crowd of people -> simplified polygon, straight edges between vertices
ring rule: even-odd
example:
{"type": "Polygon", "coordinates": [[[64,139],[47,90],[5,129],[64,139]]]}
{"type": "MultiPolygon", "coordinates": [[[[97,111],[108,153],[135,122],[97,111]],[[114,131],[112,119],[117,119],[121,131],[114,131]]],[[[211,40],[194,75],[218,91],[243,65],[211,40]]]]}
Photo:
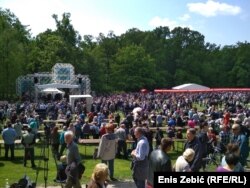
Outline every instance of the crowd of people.
{"type": "Polygon", "coordinates": [[[43,123],[44,118],[52,120],[65,120],[60,133],[55,123],[47,123],[44,127],[48,126],[49,130],[45,130],[45,134],[49,137],[53,155],[59,160],[67,147],[67,172],[66,187],[80,187],[79,179],[75,179],[77,172],[77,167],[81,160],[78,149],[77,144],[81,139],[95,138],[100,140],[96,158],[101,158],[101,163],[95,167],[89,186],[102,187],[106,185],[106,178],[115,181],[114,162],[115,158],[122,158],[131,160],[132,177],[137,187],[153,187],[153,173],[157,171],[198,172],[205,169],[204,159],[210,151],[211,147],[218,147],[224,156],[220,165],[215,171],[244,171],[249,153],[250,112],[249,107],[250,97],[249,93],[239,92],[223,92],[219,93],[173,93],[169,94],[143,93],[132,93],[107,96],[95,97],[90,111],[88,112],[84,101],[77,101],[73,110],[66,99],[51,102],[46,104],[42,102],[36,103],[25,102],[21,104],[9,104],[0,106],[0,122],[5,122],[6,127],[2,131],[5,149],[5,157],[8,161],[8,151],[12,151],[10,160],[14,160],[14,145],[15,139],[20,138],[25,149],[24,160],[25,167],[29,155],[31,159],[31,166],[35,168],[34,155],[34,147],[36,139],[39,135],[38,131],[43,123]],[[181,138],[186,137],[183,154],[176,159],[170,159],[168,153],[174,145],[174,138],[181,138]],[[132,148],[128,149],[126,139],[134,140],[132,148]],[[28,126],[24,134],[22,130],[24,126],[28,126]],[[152,131],[151,127],[156,127],[156,132],[152,131]],[[163,132],[161,127],[167,127],[163,132]],[[176,160],[174,165],[171,160],[176,160]]]}

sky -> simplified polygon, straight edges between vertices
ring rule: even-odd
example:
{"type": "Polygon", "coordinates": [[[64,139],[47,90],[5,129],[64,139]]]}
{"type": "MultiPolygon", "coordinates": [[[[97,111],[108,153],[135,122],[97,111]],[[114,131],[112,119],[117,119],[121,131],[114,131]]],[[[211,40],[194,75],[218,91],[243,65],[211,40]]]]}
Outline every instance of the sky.
{"type": "Polygon", "coordinates": [[[56,26],[55,21],[52,17],[53,14],[57,14],[60,21],[63,13],[71,13],[70,19],[74,29],[78,31],[80,35],[91,35],[96,37],[101,33],[107,35],[108,31],[112,31],[118,36],[133,28],[136,28],[142,31],[151,31],[160,26],[168,26],[171,30],[177,26],[186,27],[199,32],[205,36],[205,42],[215,43],[217,45],[234,45],[238,42],[250,42],[250,0],[0,0],[0,7],[3,9],[8,9],[20,20],[23,25],[27,25],[31,31],[32,37],[49,29],[55,30],[56,26]]]}

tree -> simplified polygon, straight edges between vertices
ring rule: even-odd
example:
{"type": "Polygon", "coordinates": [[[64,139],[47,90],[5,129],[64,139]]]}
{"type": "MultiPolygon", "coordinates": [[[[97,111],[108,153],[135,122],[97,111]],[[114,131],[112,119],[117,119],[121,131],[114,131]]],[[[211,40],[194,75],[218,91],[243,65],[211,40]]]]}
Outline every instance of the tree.
{"type": "Polygon", "coordinates": [[[27,60],[28,60],[27,51],[29,44],[29,37],[30,37],[29,33],[26,29],[26,27],[21,24],[17,17],[8,10],[2,10],[0,7],[0,68],[1,66],[0,73],[0,91],[3,98],[7,98],[11,95],[15,93],[15,82],[18,76],[24,72],[23,69],[27,60]]]}
{"type": "Polygon", "coordinates": [[[111,67],[113,62],[114,62],[114,57],[117,52],[118,48],[118,40],[117,38],[112,31],[108,33],[107,37],[106,37],[101,33],[100,33],[98,38],[97,39],[99,46],[100,47],[102,51],[104,56],[102,60],[102,64],[103,62],[105,66],[105,72],[106,76],[105,80],[106,80],[105,86],[106,84],[106,88],[105,90],[107,91],[111,89],[110,82],[111,67]]]}
{"type": "Polygon", "coordinates": [[[154,60],[150,56],[146,54],[144,49],[142,47],[135,45],[130,45],[119,50],[117,54],[116,55],[115,64],[113,64],[112,69],[112,84],[114,87],[113,89],[116,91],[138,91],[139,89],[147,87],[152,88],[155,84],[154,80],[155,74],[155,67],[154,60]]]}
{"type": "Polygon", "coordinates": [[[230,73],[232,77],[231,78],[233,82],[234,80],[234,85],[238,87],[250,87],[250,73],[249,75],[250,69],[250,43],[244,42],[246,43],[238,43],[237,46],[236,61],[232,70],[230,73]]]}
{"type": "Polygon", "coordinates": [[[33,49],[31,53],[32,60],[28,67],[33,71],[50,71],[54,64],[59,63],[68,63],[72,64],[75,68],[77,70],[81,73],[80,69],[83,59],[82,55],[82,51],[79,47],[81,40],[81,38],[77,31],[74,30],[73,26],[70,22],[70,13],[63,13],[62,20],[58,20],[58,15],[52,15],[56,23],[57,28],[54,32],[49,29],[44,32],[39,34],[36,38],[33,44],[33,49]]]}
{"type": "Polygon", "coordinates": [[[173,78],[172,86],[185,82],[185,83],[190,82],[194,82],[194,79],[197,78],[196,83],[202,82],[201,78],[201,74],[205,74],[200,72],[202,65],[203,67],[205,49],[204,40],[204,36],[199,33],[200,32],[190,30],[189,28],[184,28],[178,27],[171,30],[170,36],[167,40],[166,45],[167,45],[166,49],[166,53],[169,53],[166,62],[166,67],[168,67],[169,72],[172,73],[174,80],[173,78]],[[190,74],[190,77],[186,76],[190,74]]]}

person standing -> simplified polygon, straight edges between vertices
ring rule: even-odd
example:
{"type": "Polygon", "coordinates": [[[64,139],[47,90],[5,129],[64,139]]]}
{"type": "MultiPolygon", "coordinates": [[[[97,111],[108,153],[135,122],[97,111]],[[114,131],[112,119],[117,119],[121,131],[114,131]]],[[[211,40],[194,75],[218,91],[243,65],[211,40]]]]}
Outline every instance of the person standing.
{"type": "MultiPolygon", "coordinates": [[[[202,156],[202,158],[206,158],[206,157],[208,153],[208,149],[207,144],[208,146],[209,139],[207,135],[208,129],[208,124],[205,120],[204,122],[201,122],[200,125],[200,132],[199,132],[197,137],[198,137],[201,144],[202,156]]],[[[203,171],[205,171],[206,165],[206,161],[204,161],[206,160],[202,161],[202,165],[203,171]]]]}
{"type": "Polygon", "coordinates": [[[21,123],[19,118],[17,118],[16,121],[15,125],[14,123],[14,128],[17,134],[17,139],[21,139],[22,137],[22,130],[23,126],[22,123],[21,123]]]}
{"type": "Polygon", "coordinates": [[[221,153],[225,153],[227,148],[227,146],[230,142],[231,132],[230,134],[230,129],[229,127],[224,125],[220,125],[220,129],[221,131],[219,133],[219,146],[221,153]]]}
{"type": "Polygon", "coordinates": [[[66,147],[67,146],[65,142],[64,135],[67,130],[67,127],[65,126],[63,126],[63,130],[60,134],[60,139],[59,137],[60,145],[61,145],[60,148],[58,159],[60,159],[60,158],[63,154],[64,151],[66,147]]]}
{"type": "Polygon", "coordinates": [[[224,125],[228,127],[229,127],[230,119],[230,115],[231,117],[230,112],[229,110],[226,110],[223,117],[223,125],[224,125]]]}
{"type": "Polygon", "coordinates": [[[186,142],[184,147],[184,151],[188,148],[190,148],[194,150],[195,152],[195,156],[192,162],[190,162],[190,165],[192,172],[198,172],[200,170],[202,163],[202,159],[203,149],[201,148],[201,144],[198,137],[196,135],[196,130],[193,128],[189,128],[187,131],[186,135],[187,137],[187,142],[186,142]]]}
{"type": "Polygon", "coordinates": [[[162,138],[164,137],[163,132],[158,126],[156,129],[155,140],[156,140],[155,144],[156,142],[155,149],[158,149],[159,145],[160,146],[162,138]]]}
{"type": "Polygon", "coordinates": [[[137,188],[145,188],[145,181],[147,177],[148,171],[148,164],[149,144],[147,138],[143,135],[144,131],[143,128],[139,127],[138,126],[135,130],[134,134],[137,140],[137,144],[136,149],[131,152],[131,156],[133,157],[132,165],[132,169],[133,173],[132,175],[137,188]]]}
{"type": "Polygon", "coordinates": [[[7,128],[4,129],[2,133],[2,137],[4,141],[5,153],[5,158],[7,161],[8,157],[8,153],[10,149],[11,152],[11,160],[14,160],[14,154],[15,140],[17,136],[17,135],[16,131],[12,128],[12,125],[10,121],[9,121],[5,124],[7,124],[7,128]]]}
{"type": "Polygon", "coordinates": [[[102,136],[99,144],[97,156],[99,158],[101,158],[102,162],[103,163],[108,164],[110,174],[110,178],[111,180],[115,180],[114,177],[114,160],[116,155],[117,147],[117,141],[116,136],[114,133],[114,128],[112,124],[108,124],[105,128],[107,133],[102,136]]]}
{"type": "Polygon", "coordinates": [[[239,155],[235,153],[231,153],[229,152],[225,154],[225,160],[226,164],[225,166],[221,166],[217,167],[216,172],[233,172],[235,168],[239,161],[239,155]]]}
{"type": "MultiPolygon", "coordinates": [[[[229,143],[227,146],[225,154],[228,153],[235,153],[233,154],[238,155],[238,158],[240,155],[240,149],[238,144],[236,143],[229,143]]],[[[238,162],[234,167],[233,171],[236,172],[244,172],[244,168],[241,164],[240,161],[238,161],[238,162]]],[[[221,161],[221,166],[223,167],[228,165],[225,159],[225,155],[224,155],[221,161]]],[[[239,157],[238,159],[239,160],[239,157]]]]}
{"type": "Polygon", "coordinates": [[[121,124],[119,128],[115,131],[115,133],[118,139],[118,143],[117,156],[118,158],[121,157],[121,151],[123,151],[124,157],[123,155],[124,159],[127,159],[127,145],[126,141],[127,139],[127,135],[125,129],[125,124],[121,124]]]}
{"type": "Polygon", "coordinates": [[[32,133],[32,128],[28,128],[28,132],[23,135],[21,141],[21,142],[24,146],[24,166],[25,168],[27,163],[28,157],[30,157],[32,168],[35,168],[36,166],[34,162],[34,150],[35,138],[35,134],[32,133]]]}
{"type": "Polygon", "coordinates": [[[59,158],[59,154],[60,138],[60,133],[58,131],[58,127],[55,126],[52,130],[52,131],[50,136],[51,144],[52,153],[55,158],[59,158]]]}
{"type": "Polygon", "coordinates": [[[78,166],[81,160],[77,144],[73,141],[74,137],[74,133],[71,131],[66,131],[64,135],[65,141],[65,142],[67,145],[67,165],[66,170],[67,178],[65,186],[65,188],[81,188],[79,177],[78,166]]]}
{"type": "Polygon", "coordinates": [[[31,129],[32,127],[32,133],[36,135],[34,136],[37,136],[38,128],[38,123],[36,119],[32,117],[34,116],[32,115],[31,114],[29,121],[29,125],[31,129]]]}
{"type": "Polygon", "coordinates": [[[232,129],[233,132],[231,142],[232,143],[238,144],[240,149],[240,156],[239,160],[243,167],[247,164],[247,159],[249,155],[249,139],[246,135],[241,132],[241,126],[238,124],[233,124],[232,129]]]}
{"type": "Polygon", "coordinates": [[[162,138],[160,146],[160,149],[155,150],[151,152],[149,159],[149,166],[147,182],[147,187],[150,188],[154,187],[154,172],[171,172],[172,170],[171,160],[167,153],[168,152],[171,150],[172,142],[173,141],[169,138],[162,138]]]}

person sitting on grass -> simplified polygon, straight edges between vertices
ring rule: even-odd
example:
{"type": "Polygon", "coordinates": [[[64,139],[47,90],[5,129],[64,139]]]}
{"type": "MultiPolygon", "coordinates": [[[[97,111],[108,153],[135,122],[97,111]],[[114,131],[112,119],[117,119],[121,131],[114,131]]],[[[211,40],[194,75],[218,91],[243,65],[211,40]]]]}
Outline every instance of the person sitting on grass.
{"type": "Polygon", "coordinates": [[[53,181],[57,182],[62,183],[66,182],[67,176],[65,172],[67,165],[66,159],[67,161],[66,155],[64,155],[60,157],[60,161],[61,163],[57,165],[57,175],[55,180],[53,181]]]}

